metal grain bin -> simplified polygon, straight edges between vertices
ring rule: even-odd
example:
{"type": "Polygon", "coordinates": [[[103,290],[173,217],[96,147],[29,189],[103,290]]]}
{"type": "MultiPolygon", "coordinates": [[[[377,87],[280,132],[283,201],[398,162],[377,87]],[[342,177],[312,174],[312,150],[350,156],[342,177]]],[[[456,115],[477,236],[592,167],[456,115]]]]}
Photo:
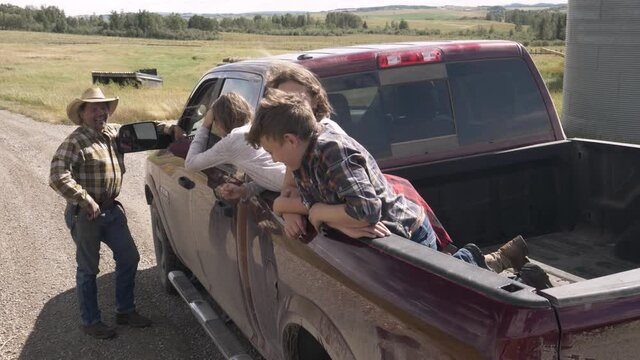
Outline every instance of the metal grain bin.
{"type": "Polygon", "coordinates": [[[616,141],[631,142],[640,144],[640,0],[569,0],[563,99],[563,126],[568,137],[582,137],[616,141]]]}

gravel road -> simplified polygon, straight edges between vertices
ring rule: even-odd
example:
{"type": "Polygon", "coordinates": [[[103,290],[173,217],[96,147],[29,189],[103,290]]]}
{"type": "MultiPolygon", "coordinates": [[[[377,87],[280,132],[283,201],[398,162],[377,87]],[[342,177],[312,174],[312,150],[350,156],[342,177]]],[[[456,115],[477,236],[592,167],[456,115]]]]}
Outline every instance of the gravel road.
{"type": "MultiPolygon", "coordinates": [[[[126,154],[127,172],[124,179],[124,186],[119,198],[127,210],[129,224],[141,256],[136,285],[136,298],[138,310],[152,319],[153,327],[145,329],[133,329],[119,325],[117,338],[110,340],[95,340],[83,334],[80,329],[75,290],[75,248],[63,219],[64,200],[48,186],[49,164],[54,151],[74,127],[41,123],[23,116],[0,110],[0,239],[0,359],[218,359],[222,358],[181,299],[163,293],[157,280],[149,213],[144,197],[144,154],[126,154]]],[[[114,293],[114,263],[108,248],[103,245],[98,282],[99,299],[104,321],[113,325],[114,293]]]]}

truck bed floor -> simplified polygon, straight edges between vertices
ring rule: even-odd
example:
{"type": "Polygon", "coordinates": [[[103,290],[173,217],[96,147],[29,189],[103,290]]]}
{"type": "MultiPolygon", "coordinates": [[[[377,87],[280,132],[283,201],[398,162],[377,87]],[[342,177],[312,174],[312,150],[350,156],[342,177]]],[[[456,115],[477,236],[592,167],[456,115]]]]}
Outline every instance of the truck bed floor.
{"type": "Polygon", "coordinates": [[[582,278],[589,279],[625,271],[636,268],[640,265],[616,257],[614,253],[614,245],[610,243],[595,243],[593,234],[576,232],[559,232],[530,238],[526,238],[529,249],[529,257],[534,260],[546,264],[582,278]]]}

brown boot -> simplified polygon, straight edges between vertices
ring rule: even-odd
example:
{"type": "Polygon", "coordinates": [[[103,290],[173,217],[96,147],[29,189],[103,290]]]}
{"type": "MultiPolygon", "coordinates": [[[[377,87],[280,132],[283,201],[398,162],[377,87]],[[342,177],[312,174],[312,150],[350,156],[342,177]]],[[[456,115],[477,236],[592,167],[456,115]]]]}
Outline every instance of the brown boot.
{"type": "Polygon", "coordinates": [[[496,251],[485,256],[485,261],[488,267],[495,272],[499,273],[508,268],[512,268],[516,271],[519,271],[525,263],[529,263],[526,257],[528,254],[528,249],[525,240],[519,235],[514,238],[502,246],[496,251]]]}
{"type": "Polygon", "coordinates": [[[92,337],[99,339],[108,339],[112,338],[116,336],[116,332],[113,328],[106,325],[100,321],[94,324],[81,326],[84,333],[92,337]]]}

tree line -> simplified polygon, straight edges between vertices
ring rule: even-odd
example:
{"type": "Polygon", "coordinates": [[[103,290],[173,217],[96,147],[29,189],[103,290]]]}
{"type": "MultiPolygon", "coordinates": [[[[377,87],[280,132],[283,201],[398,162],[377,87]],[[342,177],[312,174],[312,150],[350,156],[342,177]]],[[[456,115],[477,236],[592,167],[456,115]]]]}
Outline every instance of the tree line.
{"type": "Polygon", "coordinates": [[[95,15],[76,17],[65,16],[64,11],[54,6],[43,6],[39,8],[29,7],[23,8],[8,4],[0,4],[0,30],[15,30],[64,33],[90,35],[97,35],[170,39],[215,39],[218,31],[190,27],[188,22],[178,14],[172,14],[164,16],[146,11],[140,11],[136,13],[118,13],[114,11],[108,16],[99,16],[95,15]]]}
{"type": "Polygon", "coordinates": [[[555,12],[512,10],[508,11],[501,7],[491,7],[487,13],[487,20],[516,23],[515,31],[495,31],[493,26],[485,27],[481,26],[443,33],[438,29],[411,29],[407,20],[393,20],[382,26],[371,26],[358,15],[347,12],[328,12],[324,18],[313,17],[309,14],[283,14],[230,17],[219,18],[196,15],[186,18],[179,14],[162,15],[145,11],[134,13],[114,12],[101,16],[95,15],[74,17],[66,16],[64,11],[54,6],[30,7],[23,8],[8,4],[0,4],[0,30],[15,30],[113,36],[188,40],[195,39],[209,40],[216,39],[219,32],[235,32],[280,35],[338,35],[364,33],[372,34],[421,35],[427,36],[493,39],[511,39],[525,44],[537,40],[563,40],[566,23],[566,14],[555,12]],[[529,25],[529,31],[523,31],[523,25],[529,25]]]}
{"type": "Polygon", "coordinates": [[[96,15],[75,17],[66,16],[64,11],[54,6],[44,6],[37,8],[28,6],[24,8],[8,4],[0,4],[0,30],[16,30],[96,35],[174,39],[215,39],[219,31],[268,34],[297,35],[340,35],[349,33],[368,32],[396,33],[410,30],[406,20],[394,21],[380,29],[370,29],[365,21],[357,15],[346,12],[329,12],[324,19],[313,17],[309,14],[292,14],[256,15],[252,18],[243,16],[217,18],[194,15],[186,19],[178,14],[162,15],[145,11],[134,13],[112,12],[108,15],[100,16],[96,15]]]}
{"type": "Polygon", "coordinates": [[[566,12],[562,12],[557,10],[506,10],[504,7],[498,6],[488,8],[486,16],[486,20],[506,22],[515,24],[516,31],[522,31],[523,26],[529,26],[528,30],[535,39],[540,40],[565,40],[566,34],[566,23],[567,16],[566,12]]]}

